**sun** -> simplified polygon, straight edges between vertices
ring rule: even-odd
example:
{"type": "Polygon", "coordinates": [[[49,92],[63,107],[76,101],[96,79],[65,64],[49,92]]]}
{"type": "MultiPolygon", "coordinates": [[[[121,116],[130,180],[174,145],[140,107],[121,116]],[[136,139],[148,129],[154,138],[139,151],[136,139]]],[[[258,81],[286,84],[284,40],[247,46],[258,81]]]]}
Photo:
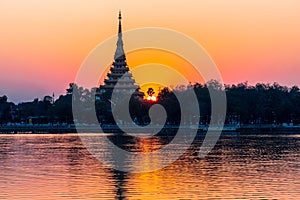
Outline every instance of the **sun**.
{"type": "Polygon", "coordinates": [[[157,101],[157,97],[155,96],[148,96],[146,99],[149,101],[156,102],[157,101]]]}
{"type": "Polygon", "coordinates": [[[155,92],[153,88],[148,88],[147,95],[148,93],[148,97],[146,99],[149,101],[156,102],[157,100],[156,96],[154,96],[155,92]]]}

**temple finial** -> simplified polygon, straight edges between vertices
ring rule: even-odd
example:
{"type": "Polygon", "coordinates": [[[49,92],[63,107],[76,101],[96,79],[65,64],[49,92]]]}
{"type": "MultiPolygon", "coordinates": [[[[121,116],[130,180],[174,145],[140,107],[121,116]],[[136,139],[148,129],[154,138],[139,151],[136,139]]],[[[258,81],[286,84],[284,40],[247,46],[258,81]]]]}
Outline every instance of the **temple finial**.
{"type": "Polygon", "coordinates": [[[121,9],[119,12],[119,18],[118,16],[119,22],[119,28],[118,33],[122,33],[122,28],[121,19],[122,21],[121,9]]]}
{"type": "Polygon", "coordinates": [[[121,20],[122,19],[121,10],[119,10],[119,18],[117,19],[121,20]]]}
{"type": "Polygon", "coordinates": [[[115,53],[115,57],[114,57],[115,59],[120,58],[120,57],[125,55],[123,47],[122,34],[122,26],[121,19],[122,21],[121,9],[119,12],[119,18],[118,16],[119,22],[118,35],[117,48],[115,53]]]}

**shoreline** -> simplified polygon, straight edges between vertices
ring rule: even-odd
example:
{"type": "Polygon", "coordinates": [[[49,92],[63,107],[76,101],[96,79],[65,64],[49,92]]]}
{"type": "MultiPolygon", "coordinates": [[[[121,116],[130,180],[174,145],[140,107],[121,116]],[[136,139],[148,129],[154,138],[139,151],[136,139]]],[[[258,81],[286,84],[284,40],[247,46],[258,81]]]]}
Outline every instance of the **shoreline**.
{"type": "MultiPolygon", "coordinates": [[[[20,126],[0,126],[0,134],[55,134],[93,133],[123,133],[116,125],[103,125],[101,130],[99,126],[94,125],[76,126],[72,125],[64,126],[40,125],[25,125],[20,126]]],[[[300,126],[287,126],[267,124],[262,125],[249,125],[233,126],[225,125],[222,130],[222,134],[225,133],[234,133],[245,134],[249,133],[254,134],[265,134],[263,133],[272,134],[300,134],[300,126]]],[[[188,131],[197,129],[198,134],[202,134],[207,132],[208,128],[207,126],[199,126],[192,125],[188,126],[183,126],[182,129],[186,129],[188,131]]],[[[180,126],[172,126],[168,125],[163,128],[163,135],[167,135],[169,134],[176,133],[180,126]]],[[[216,127],[209,127],[209,131],[220,131],[220,128],[216,127]]],[[[145,133],[150,133],[155,129],[145,127],[145,133]]],[[[133,126],[131,130],[134,130],[133,126]]],[[[127,127],[130,128],[130,126],[127,127]]]]}

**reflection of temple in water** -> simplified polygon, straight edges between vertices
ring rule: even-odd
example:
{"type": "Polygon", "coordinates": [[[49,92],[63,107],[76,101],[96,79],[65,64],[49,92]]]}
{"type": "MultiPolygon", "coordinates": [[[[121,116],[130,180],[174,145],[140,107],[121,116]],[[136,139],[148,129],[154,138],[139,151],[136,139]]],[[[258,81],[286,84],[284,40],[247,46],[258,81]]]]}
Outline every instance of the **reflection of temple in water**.
{"type": "Polygon", "coordinates": [[[115,199],[121,200],[126,199],[126,185],[128,177],[127,178],[127,173],[125,172],[120,171],[116,170],[112,170],[111,173],[112,173],[112,177],[115,182],[114,184],[115,190],[115,199]]]}

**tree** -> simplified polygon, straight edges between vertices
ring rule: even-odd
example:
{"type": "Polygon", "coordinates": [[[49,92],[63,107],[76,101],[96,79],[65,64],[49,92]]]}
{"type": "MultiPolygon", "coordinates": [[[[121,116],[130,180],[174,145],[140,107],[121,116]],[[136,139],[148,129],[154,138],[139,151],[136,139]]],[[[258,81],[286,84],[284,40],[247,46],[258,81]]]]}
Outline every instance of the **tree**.
{"type": "Polygon", "coordinates": [[[0,104],[7,103],[7,99],[8,99],[6,95],[2,95],[4,96],[0,97],[0,104]]]}

